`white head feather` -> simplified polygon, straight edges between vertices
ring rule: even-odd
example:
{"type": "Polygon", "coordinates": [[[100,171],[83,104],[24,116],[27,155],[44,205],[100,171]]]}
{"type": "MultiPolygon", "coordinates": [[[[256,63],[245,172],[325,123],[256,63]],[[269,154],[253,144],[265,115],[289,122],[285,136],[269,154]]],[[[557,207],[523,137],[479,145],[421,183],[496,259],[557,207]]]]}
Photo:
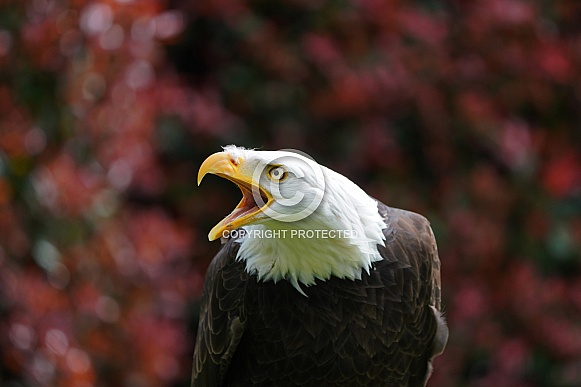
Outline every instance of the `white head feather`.
{"type": "Polygon", "coordinates": [[[299,284],[310,286],[315,284],[315,279],[328,280],[331,276],[354,280],[361,278],[362,270],[369,271],[373,263],[382,259],[378,251],[378,245],[384,245],[385,238],[382,231],[386,226],[378,211],[377,202],[347,178],[317,163],[305,155],[287,151],[258,151],[232,146],[223,148],[234,159],[243,159],[248,174],[252,171],[253,179],[275,196],[275,201],[265,211],[270,217],[257,223],[245,226],[238,241],[240,246],[237,259],[245,261],[247,271],[258,276],[259,280],[268,281],[289,280],[299,292],[304,294],[299,284]],[[287,175],[282,181],[274,181],[268,178],[268,167],[281,166],[287,175]]]}

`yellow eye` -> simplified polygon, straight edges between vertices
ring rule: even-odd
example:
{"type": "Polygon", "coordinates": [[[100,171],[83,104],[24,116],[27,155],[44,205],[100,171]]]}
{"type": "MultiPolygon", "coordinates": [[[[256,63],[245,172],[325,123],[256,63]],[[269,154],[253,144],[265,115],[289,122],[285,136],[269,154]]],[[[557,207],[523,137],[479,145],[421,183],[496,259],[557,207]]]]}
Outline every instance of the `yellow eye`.
{"type": "Polygon", "coordinates": [[[288,174],[285,168],[281,166],[275,165],[277,166],[273,166],[268,170],[267,175],[270,179],[271,180],[275,182],[281,182],[285,180],[288,176],[288,174]]]}

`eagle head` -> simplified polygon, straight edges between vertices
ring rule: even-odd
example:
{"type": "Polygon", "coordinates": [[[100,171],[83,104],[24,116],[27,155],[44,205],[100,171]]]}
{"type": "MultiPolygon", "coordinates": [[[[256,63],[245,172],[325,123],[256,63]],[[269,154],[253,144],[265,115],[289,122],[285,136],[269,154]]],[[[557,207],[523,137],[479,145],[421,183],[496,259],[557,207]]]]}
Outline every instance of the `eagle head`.
{"type": "Polygon", "coordinates": [[[385,224],[378,211],[377,202],[347,178],[321,165],[303,153],[289,150],[263,151],[242,148],[231,145],[208,157],[199,168],[198,185],[206,174],[211,173],[232,181],[241,189],[243,197],[237,207],[210,231],[208,239],[213,240],[223,237],[235,237],[240,245],[237,258],[246,261],[246,268],[249,273],[257,275],[260,280],[288,280],[302,293],[299,283],[309,286],[315,284],[317,279],[325,281],[332,276],[351,279],[360,279],[362,270],[369,271],[373,262],[381,259],[377,246],[384,244],[384,233],[385,224]]]}

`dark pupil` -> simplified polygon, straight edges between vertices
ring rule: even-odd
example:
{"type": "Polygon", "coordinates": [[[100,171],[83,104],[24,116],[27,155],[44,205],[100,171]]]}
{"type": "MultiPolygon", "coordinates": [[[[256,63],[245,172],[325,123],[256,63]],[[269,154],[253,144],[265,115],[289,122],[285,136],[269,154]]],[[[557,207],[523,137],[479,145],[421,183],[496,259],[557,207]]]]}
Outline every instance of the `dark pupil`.
{"type": "Polygon", "coordinates": [[[280,170],[278,168],[274,170],[273,173],[274,177],[277,178],[278,178],[280,174],[280,170]]]}

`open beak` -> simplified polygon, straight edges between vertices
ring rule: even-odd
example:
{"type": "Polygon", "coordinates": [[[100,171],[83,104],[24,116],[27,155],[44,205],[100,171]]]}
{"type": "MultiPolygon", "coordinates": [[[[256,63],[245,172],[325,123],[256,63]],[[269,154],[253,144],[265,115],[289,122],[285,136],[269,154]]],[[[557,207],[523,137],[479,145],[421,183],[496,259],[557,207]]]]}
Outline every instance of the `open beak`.
{"type": "Polygon", "coordinates": [[[243,194],[243,198],[232,212],[225,218],[212,228],[208,235],[209,240],[212,241],[217,239],[224,235],[225,231],[230,231],[268,217],[264,213],[264,209],[273,202],[273,198],[271,194],[259,186],[258,182],[253,182],[252,178],[253,170],[246,166],[243,159],[234,160],[229,154],[222,152],[218,152],[208,157],[202,164],[199,170],[197,180],[199,185],[205,175],[209,173],[217,175],[233,182],[239,187],[243,194]],[[255,201],[255,195],[259,195],[262,201],[262,207],[255,201]]]}

